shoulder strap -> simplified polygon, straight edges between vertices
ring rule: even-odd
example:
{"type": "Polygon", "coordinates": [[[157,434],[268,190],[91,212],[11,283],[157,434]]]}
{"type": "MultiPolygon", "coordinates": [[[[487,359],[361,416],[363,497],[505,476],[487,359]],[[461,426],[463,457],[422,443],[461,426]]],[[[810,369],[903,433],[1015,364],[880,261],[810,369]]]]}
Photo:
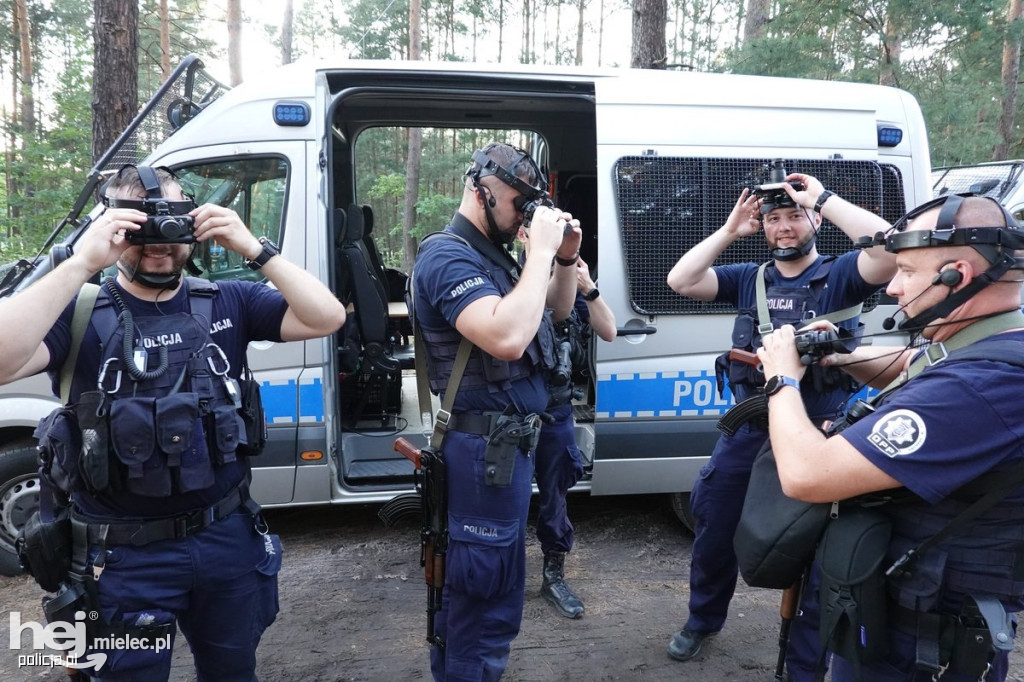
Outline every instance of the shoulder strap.
{"type": "Polygon", "coordinates": [[[83,337],[92,313],[99,291],[99,285],[87,282],[81,288],[75,304],[71,325],[71,337],[68,355],[61,367],[59,382],[61,403],[66,405],[70,399],[71,386],[74,372],[83,337]]]}
{"type": "Polygon", "coordinates": [[[217,284],[198,277],[186,277],[190,312],[193,317],[198,317],[205,320],[207,334],[212,325],[213,303],[214,298],[219,292],[217,284]]]}
{"type": "MultiPolygon", "coordinates": [[[[442,404],[433,421],[433,428],[429,446],[435,449],[440,449],[443,443],[455,398],[474,346],[467,338],[462,337],[455,361],[442,400],[442,404]]],[[[418,406],[421,418],[425,424],[431,413],[431,404],[426,355],[422,333],[416,316],[412,315],[414,327],[414,356],[417,387],[418,406]]],[[[409,300],[407,304],[412,310],[415,304],[415,295],[412,276],[408,281],[409,300]]],[[[457,234],[449,238],[462,239],[457,234]]],[[[451,234],[436,232],[426,237],[438,234],[451,234]]]]}

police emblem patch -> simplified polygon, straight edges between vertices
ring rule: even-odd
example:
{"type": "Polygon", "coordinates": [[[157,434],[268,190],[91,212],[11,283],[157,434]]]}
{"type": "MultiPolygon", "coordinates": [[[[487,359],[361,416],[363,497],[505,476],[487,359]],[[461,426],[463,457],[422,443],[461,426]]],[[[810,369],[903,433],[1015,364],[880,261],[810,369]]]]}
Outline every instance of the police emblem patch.
{"type": "Polygon", "coordinates": [[[907,455],[916,451],[924,444],[927,433],[927,428],[922,418],[915,411],[903,409],[892,412],[876,422],[867,440],[890,458],[900,455],[907,455]]]}

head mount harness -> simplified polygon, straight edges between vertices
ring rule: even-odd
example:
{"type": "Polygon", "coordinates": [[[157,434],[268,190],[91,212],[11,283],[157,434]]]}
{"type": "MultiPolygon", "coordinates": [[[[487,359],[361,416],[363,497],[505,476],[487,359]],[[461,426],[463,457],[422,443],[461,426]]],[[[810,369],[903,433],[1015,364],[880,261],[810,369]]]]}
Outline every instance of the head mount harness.
{"type": "Polygon", "coordinates": [[[933,280],[932,285],[944,284],[950,287],[950,293],[943,301],[900,323],[898,329],[917,333],[937,319],[945,317],[980,291],[996,281],[1011,269],[1024,269],[1024,259],[1015,258],[1014,251],[1024,249],[1024,233],[1012,215],[995,198],[979,197],[994,202],[1004,217],[1004,225],[960,227],[956,226],[956,217],[965,200],[976,195],[968,194],[947,195],[928,201],[912,210],[902,217],[885,233],[879,232],[873,237],[861,237],[857,243],[857,248],[869,248],[883,244],[887,252],[896,253],[913,248],[971,247],[984,257],[991,267],[957,292],[940,274],[933,280]],[[906,230],[910,221],[939,207],[935,228],[928,230],[906,230]]]}
{"type": "Polygon", "coordinates": [[[513,200],[514,208],[521,213],[531,201],[541,205],[552,205],[548,189],[548,184],[541,170],[529,153],[519,148],[513,148],[519,156],[506,169],[488,155],[486,149],[474,151],[472,158],[473,164],[467,169],[465,176],[470,179],[478,195],[483,200],[485,214],[488,222],[489,236],[492,242],[508,245],[516,235],[499,232],[491,210],[495,205],[494,197],[487,198],[480,181],[484,177],[493,176],[521,194],[513,200]],[[526,164],[526,174],[535,177],[538,183],[535,187],[514,173],[522,164],[526,164]]]}

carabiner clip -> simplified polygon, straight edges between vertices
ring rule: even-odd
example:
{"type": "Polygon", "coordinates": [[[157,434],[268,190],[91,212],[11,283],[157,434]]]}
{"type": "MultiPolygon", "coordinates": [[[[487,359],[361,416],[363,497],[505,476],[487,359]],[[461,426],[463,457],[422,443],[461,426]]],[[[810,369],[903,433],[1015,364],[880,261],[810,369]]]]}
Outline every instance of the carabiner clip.
{"type": "Polygon", "coordinates": [[[225,377],[230,369],[230,364],[223,350],[216,343],[209,343],[203,349],[213,348],[216,352],[216,356],[211,355],[207,357],[208,364],[212,372],[216,375],[225,377]],[[215,359],[218,357],[222,361],[224,366],[223,370],[218,371],[215,364],[215,359]]]}
{"type": "Polygon", "coordinates": [[[97,380],[97,389],[102,392],[112,394],[116,393],[119,391],[121,379],[121,370],[117,369],[115,384],[112,390],[106,390],[105,385],[105,378],[110,364],[118,361],[117,358],[110,358],[103,364],[97,380]]]}

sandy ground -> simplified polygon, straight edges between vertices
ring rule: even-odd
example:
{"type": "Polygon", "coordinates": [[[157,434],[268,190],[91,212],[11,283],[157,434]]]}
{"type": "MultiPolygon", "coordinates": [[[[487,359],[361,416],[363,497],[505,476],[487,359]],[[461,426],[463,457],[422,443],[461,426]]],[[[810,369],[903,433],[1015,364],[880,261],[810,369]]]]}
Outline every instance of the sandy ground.
{"type": "MultiPolygon", "coordinates": [[[[527,595],[521,635],[515,640],[504,680],[512,682],[576,680],[697,680],[714,682],[773,680],[777,649],[779,592],[739,586],[725,631],[707,643],[697,660],[678,664],[665,654],[668,639],[685,621],[691,537],[668,511],[664,498],[649,496],[601,498],[582,495],[570,497],[570,513],[577,527],[576,546],[567,561],[567,576],[586,606],[585,616],[578,622],[559,617],[539,595],[541,560],[540,547],[532,536],[528,549],[527,595]]],[[[281,535],[285,547],[284,566],[280,575],[281,611],[275,624],[265,633],[258,654],[258,675],[263,682],[405,681],[430,679],[425,630],[425,589],[419,564],[418,525],[411,518],[388,530],[376,516],[377,506],[288,509],[267,514],[273,530],[281,535]]],[[[39,613],[40,591],[28,576],[0,579],[0,607],[5,613],[21,609],[24,621],[39,613]]],[[[41,668],[18,668],[16,651],[0,657],[0,680],[7,682],[66,680],[62,674],[41,668]]],[[[179,637],[176,644],[172,682],[189,682],[195,679],[187,644],[179,637]]],[[[1024,682],[1024,663],[1012,667],[1010,681],[1024,682]]],[[[0,619],[0,640],[9,641],[9,617],[0,619]]]]}

